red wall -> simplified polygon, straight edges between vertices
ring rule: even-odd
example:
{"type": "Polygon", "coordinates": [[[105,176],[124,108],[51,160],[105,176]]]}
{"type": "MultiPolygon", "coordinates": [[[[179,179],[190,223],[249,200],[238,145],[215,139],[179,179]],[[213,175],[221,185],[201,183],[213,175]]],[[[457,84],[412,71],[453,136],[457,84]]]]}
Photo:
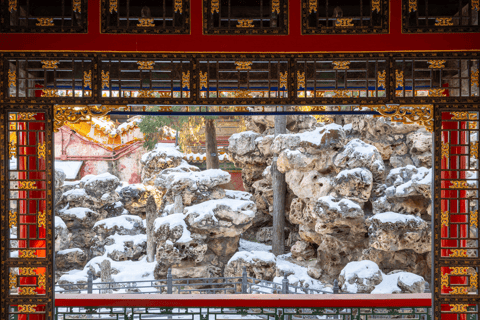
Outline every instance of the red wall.
{"type": "Polygon", "coordinates": [[[191,22],[192,29],[190,35],[128,35],[100,34],[100,0],[89,1],[89,27],[88,34],[0,34],[1,51],[95,51],[102,52],[115,51],[138,52],[269,52],[273,53],[284,52],[357,52],[392,51],[437,51],[480,50],[480,33],[448,34],[418,34],[414,35],[401,33],[401,0],[391,0],[390,5],[391,16],[390,23],[390,34],[378,35],[301,35],[301,15],[300,0],[289,0],[289,36],[265,36],[261,35],[251,36],[230,35],[226,36],[211,35],[207,36],[202,35],[202,0],[191,0],[191,22]]]}

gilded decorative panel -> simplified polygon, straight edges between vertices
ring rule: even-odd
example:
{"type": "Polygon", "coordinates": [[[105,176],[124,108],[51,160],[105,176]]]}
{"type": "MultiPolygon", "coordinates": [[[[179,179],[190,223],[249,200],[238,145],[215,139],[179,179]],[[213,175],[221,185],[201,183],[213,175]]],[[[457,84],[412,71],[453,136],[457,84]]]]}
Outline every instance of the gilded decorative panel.
{"type": "Polygon", "coordinates": [[[259,35],[285,35],[289,33],[288,28],[288,0],[265,0],[261,1],[255,0],[203,0],[203,33],[215,35],[218,34],[225,34],[240,35],[244,34],[259,35]]]}
{"type": "Polygon", "coordinates": [[[355,1],[345,0],[331,0],[327,1],[321,0],[302,0],[302,34],[384,34],[389,33],[389,0],[359,0],[355,1]]]}
{"type": "Polygon", "coordinates": [[[480,28],[478,22],[478,11],[480,10],[478,0],[442,0],[438,1],[418,0],[402,0],[402,7],[403,33],[432,33],[473,32],[479,32],[480,28]]]}
{"type": "Polygon", "coordinates": [[[150,0],[138,1],[116,0],[101,0],[101,12],[102,16],[101,23],[101,33],[121,33],[144,34],[190,34],[190,0],[150,0]]]}
{"type": "Polygon", "coordinates": [[[2,9],[2,18],[1,32],[12,33],[18,32],[21,33],[86,33],[88,25],[88,0],[58,0],[40,1],[18,0],[6,0],[1,3],[2,9]]]}

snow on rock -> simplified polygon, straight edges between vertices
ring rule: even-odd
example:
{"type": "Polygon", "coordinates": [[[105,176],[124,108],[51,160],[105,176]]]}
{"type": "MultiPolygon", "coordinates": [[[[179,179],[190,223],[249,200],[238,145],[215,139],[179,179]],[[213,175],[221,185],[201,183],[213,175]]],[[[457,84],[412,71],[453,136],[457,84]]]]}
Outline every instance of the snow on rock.
{"type": "Polygon", "coordinates": [[[93,197],[100,198],[106,193],[114,193],[116,188],[120,185],[120,180],[115,176],[107,172],[89,178],[84,185],[85,192],[89,195],[93,197]]]}
{"type": "Polygon", "coordinates": [[[340,220],[350,219],[363,218],[364,213],[361,207],[356,203],[350,200],[346,199],[337,198],[332,196],[326,196],[318,199],[315,205],[314,210],[316,218],[318,218],[320,223],[332,223],[340,220]]]}
{"type": "Polygon", "coordinates": [[[236,190],[225,190],[225,194],[226,198],[232,199],[243,200],[247,200],[252,201],[252,194],[247,192],[236,190]]]}
{"type": "Polygon", "coordinates": [[[154,227],[155,237],[164,241],[171,241],[177,243],[187,243],[193,240],[191,237],[191,232],[189,231],[185,222],[186,215],[178,213],[155,219],[154,223],[154,227]]]}
{"type": "Polygon", "coordinates": [[[382,273],[376,263],[368,260],[359,261],[349,262],[342,270],[339,277],[339,285],[343,292],[354,293],[369,293],[373,291],[376,285],[380,284],[383,280],[382,273]]]}
{"type": "Polygon", "coordinates": [[[116,232],[120,235],[130,235],[145,234],[145,227],[143,221],[140,217],[133,215],[124,215],[116,217],[101,220],[95,223],[93,229],[102,239],[115,234],[116,232]]]}
{"type": "Polygon", "coordinates": [[[173,143],[158,143],[153,150],[144,154],[141,159],[141,163],[143,164],[141,175],[141,178],[144,184],[151,185],[154,183],[157,174],[162,170],[167,168],[178,167],[183,161],[183,154],[177,149],[173,143]]]}
{"type": "Polygon", "coordinates": [[[79,248],[71,248],[56,252],[55,261],[56,268],[65,271],[76,269],[83,268],[87,262],[87,255],[84,251],[79,248]]]}
{"type": "Polygon", "coordinates": [[[404,167],[396,168],[390,171],[386,179],[386,186],[387,184],[386,194],[388,198],[401,197],[405,197],[417,195],[423,195],[427,197],[431,196],[430,188],[432,177],[432,170],[424,167],[419,168],[409,165],[404,167]]]}
{"type": "Polygon", "coordinates": [[[63,220],[69,229],[77,228],[82,227],[91,228],[97,220],[99,218],[99,214],[96,212],[87,208],[81,207],[71,208],[69,209],[67,205],[66,208],[57,211],[57,215],[63,220]]]}
{"type": "Polygon", "coordinates": [[[374,294],[384,294],[407,293],[423,293],[425,289],[425,283],[424,278],[415,274],[409,272],[399,271],[394,271],[387,274],[383,274],[382,277],[383,279],[381,283],[377,285],[371,293],[374,294]]]}
{"type": "Polygon", "coordinates": [[[334,179],[333,187],[339,196],[351,200],[359,202],[366,202],[370,199],[373,183],[373,178],[372,173],[368,170],[364,168],[355,168],[341,171],[334,179]]]}
{"type": "Polygon", "coordinates": [[[178,192],[186,188],[193,190],[211,188],[230,182],[231,175],[227,172],[219,169],[212,169],[199,172],[176,172],[169,174],[161,174],[155,182],[156,186],[163,189],[169,189],[178,192]]]}
{"type": "Polygon", "coordinates": [[[62,250],[69,248],[70,242],[72,236],[69,231],[66,224],[65,223],[59,216],[55,216],[55,251],[62,250]]]}
{"type": "Polygon", "coordinates": [[[343,150],[335,156],[334,163],[338,168],[346,168],[351,169],[361,167],[368,168],[372,172],[374,177],[382,177],[385,171],[385,166],[381,155],[376,147],[358,139],[353,139],[345,145],[343,150]]]}
{"type": "Polygon", "coordinates": [[[243,267],[246,267],[247,276],[270,281],[272,281],[275,276],[276,270],[276,257],[271,253],[263,251],[239,251],[232,256],[226,265],[224,273],[226,277],[242,277],[243,267]]]}
{"type": "Polygon", "coordinates": [[[105,239],[105,245],[104,247],[106,255],[114,261],[137,260],[142,256],[145,255],[146,251],[147,236],[145,234],[131,235],[120,235],[116,233],[114,235],[110,236],[105,239]]]}
{"type": "Polygon", "coordinates": [[[250,227],[255,216],[256,209],[254,201],[238,200],[225,198],[223,199],[206,201],[186,208],[184,210],[187,223],[191,230],[197,233],[204,234],[208,234],[210,238],[227,237],[235,237],[240,235],[249,227],[250,227]]]}
{"type": "Polygon", "coordinates": [[[306,131],[301,133],[291,134],[281,134],[275,137],[272,147],[272,151],[275,153],[279,153],[283,150],[288,149],[294,150],[299,147],[317,147],[318,152],[321,148],[327,148],[332,145],[336,145],[345,138],[345,132],[343,131],[343,127],[337,124],[329,124],[325,126],[316,128],[312,131],[306,131]]]}
{"type": "Polygon", "coordinates": [[[271,252],[272,248],[272,246],[261,243],[254,242],[243,239],[240,239],[239,243],[239,247],[238,250],[241,251],[258,251],[271,252]]]}

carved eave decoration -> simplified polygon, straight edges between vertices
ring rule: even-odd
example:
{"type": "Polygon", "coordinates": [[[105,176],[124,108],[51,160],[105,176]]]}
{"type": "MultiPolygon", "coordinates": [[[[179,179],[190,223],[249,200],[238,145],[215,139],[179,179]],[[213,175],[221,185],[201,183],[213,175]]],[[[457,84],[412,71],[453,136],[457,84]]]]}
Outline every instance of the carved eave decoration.
{"type": "Polygon", "coordinates": [[[428,132],[433,132],[433,105],[381,105],[379,106],[363,106],[369,108],[380,113],[377,117],[382,116],[391,118],[391,121],[396,122],[407,124],[416,124],[424,126],[428,132]]]}
{"type": "Polygon", "coordinates": [[[125,107],[121,105],[107,105],[109,106],[103,105],[99,106],[95,105],[90,106],[84,105],[56,105],[54,108],[54,132],[58,132],[61,127],[67,122],[72,123],[76,123],[86,121],[91,121],[92,118],[105,116],[109,112],[115,109],[119,109],[125,107]]]}

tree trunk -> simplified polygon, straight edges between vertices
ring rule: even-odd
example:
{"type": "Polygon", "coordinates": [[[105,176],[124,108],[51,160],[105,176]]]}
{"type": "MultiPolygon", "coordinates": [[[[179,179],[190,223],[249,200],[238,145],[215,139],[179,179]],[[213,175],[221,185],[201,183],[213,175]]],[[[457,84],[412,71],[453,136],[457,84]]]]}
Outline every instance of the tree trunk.
{"type": "MultiPolygon", "coordinates": [[[[285,225],[285,203],[286,189],[285,174],[278,171],[277,166],[278,154],[274,154],[271,168],[272,172],[273,202],[273,230],[272,249],[272,253],[277,256],[285,253],[285,235],[284,231],[285,225]]],[[[275,115],[275,136],[286,133],[286,115],[275,115]]]]}
{"type": "Polygon", "coordinates": [[[206,148],[206,163],[207,169],[219,169],[219,160],[217,150],[216,131],[215,126],[214,119],[205,119],[205,126],[206,148]]]}
{"type": "Polygon", "coordinates": [[[155,261],[156,245],[156,241],[154,233],[155,233],[154,226],[154,222],[157,217],[157,210],[155,201],[153,195],[150,195],[147,200],[146,211],[146,222],[147,244],[147,262],[151,262],[155,261]]]}

